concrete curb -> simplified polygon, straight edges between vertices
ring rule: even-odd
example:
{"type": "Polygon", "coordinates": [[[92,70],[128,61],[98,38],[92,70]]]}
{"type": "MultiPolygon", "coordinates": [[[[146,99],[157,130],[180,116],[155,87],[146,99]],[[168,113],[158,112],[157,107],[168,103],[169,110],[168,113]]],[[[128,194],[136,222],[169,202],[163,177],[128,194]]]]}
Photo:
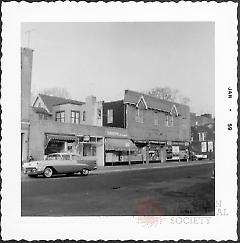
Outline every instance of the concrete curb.
{"type": "MultiPolygon", "coordinates": [[[[103,174],[112,173],[119,172],[117,173],[124,172],[128,172],[142,170],[159,169],[170,168],[183,167],[190,166],[194,166],[206,164],[212,164],[216,162],[213,160],[211,161],[207,160],[209,161],[204,160],[206,161],[201,161],[181,162],[170,162],[159,164],[151,164],[145,165],[147,164],[141,165],[137,165],[127,166],[129,165],[123,166],[117,166],[101,167],[94,171],[91,171],[90,174],[95,175],[99,175],[103,174]]],[[[34,180],[33,178],[28,178],[28,176],[23,173],[23,170],[21,173],[21,182],[28,182],[34,180]]]]}
{"type": "Polygon", "coordinates": [[[131,167],[127,166],[123,168],[122,167],[118,168],[114,167],[115,168],[111,168],[111,167],[106,169],[106,167],[100,168],[96,170],[91,172],[91,174],[101,174],[119,172],[123,172],[141,170],[157,169],[172,168],[180,167],[193,166],[205,164],[212,164],[216,162],[214,161],[203,161],[199,162],[193,161],[195,162],[171,162],[168,164],[162,164],[154,165],[150,164],[149,166],[139,167],[131,167]]]}

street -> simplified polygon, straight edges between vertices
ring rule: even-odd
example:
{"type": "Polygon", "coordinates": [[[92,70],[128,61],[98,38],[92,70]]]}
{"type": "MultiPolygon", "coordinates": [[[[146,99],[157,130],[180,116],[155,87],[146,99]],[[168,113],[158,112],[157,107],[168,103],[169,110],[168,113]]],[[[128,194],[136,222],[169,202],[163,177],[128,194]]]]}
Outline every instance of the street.
{"type": "Polygon", "coordinates": [[[50,179],[38,178],[29,178],[29,180],[22,181],[22,216],[97,216],[148,215],[214,215],[215,201],[214,181],[210,179],[215,163],[207,163],[198,165],[167,168],[153,168],[142,170],[137,170],[100,174],[91,173],[86,177],[78,175],[70,176],[58,176],[50,179]]]}

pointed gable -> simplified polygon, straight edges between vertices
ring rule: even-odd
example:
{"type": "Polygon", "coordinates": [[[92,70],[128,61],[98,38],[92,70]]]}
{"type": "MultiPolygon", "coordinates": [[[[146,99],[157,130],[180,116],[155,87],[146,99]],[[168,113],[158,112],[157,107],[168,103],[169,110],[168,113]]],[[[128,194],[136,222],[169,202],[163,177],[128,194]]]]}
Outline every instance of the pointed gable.
{"type": "Polygon", "coordinates": [[[143,96],[141,96],[136,105],[137,108],[144,109],[148,109],[147,104],[143,96]]]}
{"type": "Polygon", "coordinates": [[[33,106],[36,106],[36,102],[38,99],[41,100],[44,105],[43,107],[50,113],[52,113],[52,107],[55,105],[65,104],[70,103],[72,104],[81,105],[85,103],[80,101],[69,99],[63,98],[49,95],[39,94],[34,103],[33,106]]]}
{"type": "Polygon", "coordinates": [[[175,105],[176,104],[174,104],[171,109],[170,114],[170,115],[174,115],[175,114],[177,116],[179,116],[179,114],[175,105]]]}

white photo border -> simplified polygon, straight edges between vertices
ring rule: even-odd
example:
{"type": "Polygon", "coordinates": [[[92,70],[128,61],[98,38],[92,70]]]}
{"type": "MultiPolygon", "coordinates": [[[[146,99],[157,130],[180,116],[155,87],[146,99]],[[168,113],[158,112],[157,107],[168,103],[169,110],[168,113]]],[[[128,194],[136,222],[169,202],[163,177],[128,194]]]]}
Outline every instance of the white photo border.
{"type": "Polygon", "coordinates": [[[84,3],[66,2],[44,3],[9,2],[2,4],[2,19],[3,23],[2,34],[2,154],[1,162],[2,168],[1,214],[2,236],[3,240],[54,240],[58,239],[113,240],[177,240],[181,239],[200,240],[237,240],[237,99],[238,95],[237,90],[237,3],[230,2],[224,3],[209,2],[151,3],[119,2],[101,3],[84,3]],[[20,119],[20,94],[21,90],[20,57],[20,27],[22,22],[95,22],[97,21],[104,22],[111,21],[115,22],[128,21],[152,22],[157,21],[207,21],[215,22],[215,113],[216,123],[215,127],[216,141],[215,146],[216,150],[215,165],[216,170],[215,189],[215,195],[216,201],[221,202],[221,207],[226,209],[227,215],[209,216],[209,223],[199,224],[171,224],[170,218],[164,223],[149,228],[137,223],[135,217],[21,217],[21,193],[20,156],[21,152],[20,137],[21,124],[20,119]],[[228,86],[233,89],[233,99],[227,99],[228,86]],[[228,123],[232,123],[232,130],[228,130],[228,123]]]}

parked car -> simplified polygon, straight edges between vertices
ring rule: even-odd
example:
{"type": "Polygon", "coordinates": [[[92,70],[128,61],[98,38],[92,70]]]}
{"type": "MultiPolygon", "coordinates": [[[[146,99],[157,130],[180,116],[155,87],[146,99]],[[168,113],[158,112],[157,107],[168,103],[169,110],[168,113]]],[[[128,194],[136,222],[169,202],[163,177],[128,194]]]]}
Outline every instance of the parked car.
{"type": "Polygon", "coordinates": [[[190,151],[190,159],[193,160],[198,160],[207,159],[207,155],[205,154],[198,154],[192,151],[190,151]]]}
{"type": "Polygon", "coordinates": [[[96,161],[94,160],[87,160],[82,158],[79,154],[69,153],[54,153],[48,155],[45,160],[31,161],[23,164],[23,172],[29,176],[35,176],[42,175],[47,178],[51,178],[53,174],[73,174],[77,172],[81,172],[80,173],[85,176],[89,174],[89,171],[97,169],[96,161]]]}

